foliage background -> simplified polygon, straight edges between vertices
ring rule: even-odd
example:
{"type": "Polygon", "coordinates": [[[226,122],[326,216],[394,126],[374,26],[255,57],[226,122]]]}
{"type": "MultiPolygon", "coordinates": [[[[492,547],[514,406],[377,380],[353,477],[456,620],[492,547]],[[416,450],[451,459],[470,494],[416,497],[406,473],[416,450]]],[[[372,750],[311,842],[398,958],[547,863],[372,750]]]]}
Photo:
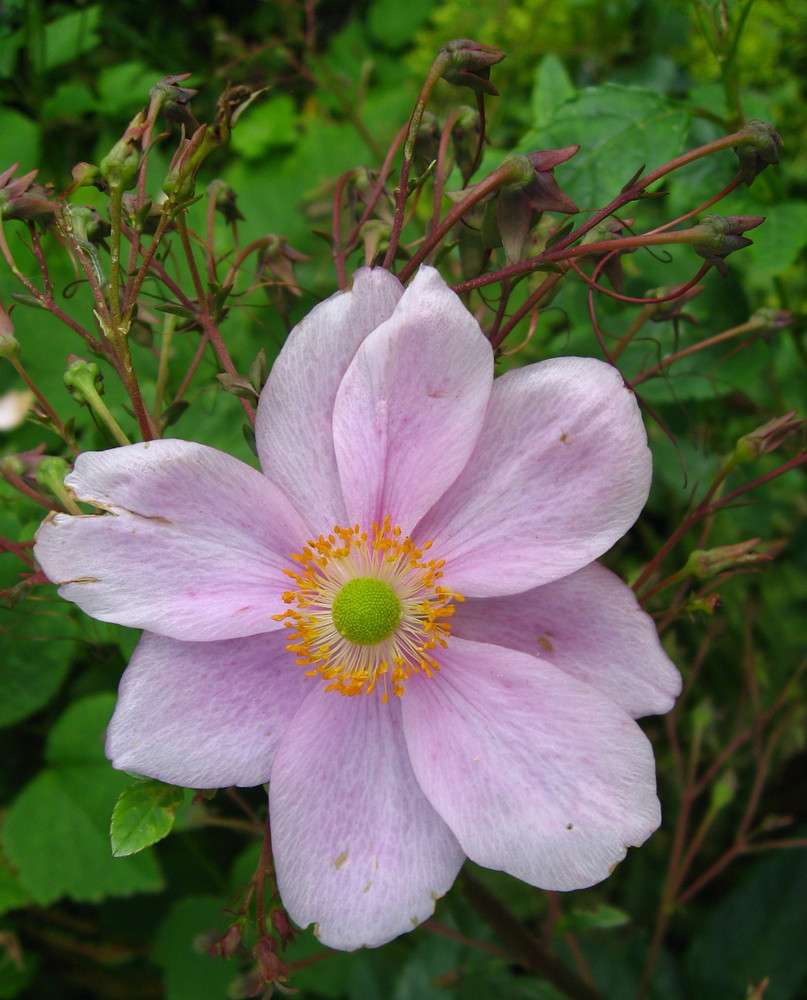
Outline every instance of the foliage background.
{"type": "MultiPolygon", "coordinates": [[[[637,337],[621,362],[628,375],[640,372],[683,344],[736,326],[762,307],[793,312],[793,324],[695,354],[646,388],[646,397],[675,437],[677,448],[651,422],[656,478],[647,513],[609,562],[630,579],[671,534],[741,437],[777,414],[804,409],[807,212],[807,11],[799,1],[529,0],[320,2],[315,8],[316,45],[305,45],[306,11],[296,2],[196,2],[3,0],[0,11],[0,169],[16,161],[63,189],[76,161],[100,161],[162,75],[191,71],[197,118],[207,120],[226,81],[272,87],[238,124],[230,149],[210,166],[239,194],[242,245],[270,229],[311,258],[296,268],[303,294],[292,306],[292,322],[334,287],[327,248],[313,231],[326,228],[334,179],[357,164],[376,166],[407,117],[435,51],[450,38],[466,37],[503,48],[508,58],[492,73],[502,96],[489,102],[492,167],[507,152],[582,143],[581,156],[556,175],[581,206],[609,199],[644,161],[652,167],[753,117],[774,123],[785,141],[783,163],[731,195],[721,213],[768,216],[752,247],[731,258],[728,279],[709,273],[705,292],[686,308],[697,324],[663,323],[637,337]],[[621,104],[625,129],[614,138],[597,113],[614,83],[651,92],[621,104]],[[648,138],[630,126],[650,99],[665,116],[665,126],[648,138]],[[728,26],[744,25],[734,50],[714,51],[723,16],[728,26]]],[[[648,606],[665,624],[665,644],[687,679],[686,693],[673,717],[646,723],[657,753],[665,826],[604,885],[559,898],[476,868],[439,906],[434,924],[376,951],[326,956],[311,935],[302,933],[288,955],[295,987],[312,1000],[505,996],[533,1000],[566,996],[518,959],[515,938],[468,902],[478,880],[545,946],[605,997],[634,997],[649,957],[654,956],[649,997],[793,1000],[806,996],[807,856],[802,848],[756,850],[775,841],[798,843],[807,831],[807,762],[803,682],[790,683],[805,666],[804,611],[807,592],[804,467],[773,481],[709,523],[709,547],[759,538],[774,561],[716,581],[722,603],[716,608],[705,591],[667,622],[664,592],[648,606]],[[676,851],[689,863],[680,885],[674,885],[676,851]]],[[[100,747],[118,679],[137,636],[79,615],[44,588],[16,603],[22,565],[10,554],[0,556],[0,586],[10,593],[0,612],[0,997],[207,1000],[246,995],[249,960],[213,961],[205,954],[254,869],[259,847],[239,823],[262,803],[261,791],[182,806],[174,833],[154,848],[123,860],[110,857],[107,826],[117,795],[131,780],[109,769],[100,747]]],[[[106,444],[62,389],[63,361],[77,345],[47,314],[18,306],[13,315],[28,371],[63,413],[80,421],[82,448],[106,444]]],[[[211,361],[194,400],[195,417],[171,431],[249,458],[237,400],[216,388],[211,361]]],[[[564,289],[542,328],[514,363],[562,353],[598,354],[582,288],[564,289]]],[[[637,206],[642,231],[699,204],[731,178],[735,162],[725,153],[673,176],[664,203],[637,206]]],[[[242,371],[261,347],[274,355],[287,327],[268,299],[255,296],[228,317],[227,344],[242,371]]],[[[631,294],[688,278],[692,260],[675,252],[625,258],[631,294]]],[[[43,512],[0,480],[0,535],[30,540],[43,512]]],[[[45,445],[58,454],[59,440],[30,423],[0,435],[4,456],[45,445]]],[[[599,321],[617,338],[631,320],[624,305],[603,302],[599,321]]],[[[66,262],[56,279],[79,311],[83,294],[66,262]]],[[[668,572],[678,569],[703,538],[695,530],[674,553],[668,572]]],[[[438,115],[457,105],[457,93],[442,84],[432,106],[438,115]]],[[[782,458],[766,455],[745,479],[771,472],[782,458]]],[[[0,394],[19,385],[11,366],[2,365],[0,394]]],[[[0,275],[0,301],[18,289],[5,269],[0,275]]],[[[168,164],[158,146],[150,167],[158,177],[168,164]]]]}

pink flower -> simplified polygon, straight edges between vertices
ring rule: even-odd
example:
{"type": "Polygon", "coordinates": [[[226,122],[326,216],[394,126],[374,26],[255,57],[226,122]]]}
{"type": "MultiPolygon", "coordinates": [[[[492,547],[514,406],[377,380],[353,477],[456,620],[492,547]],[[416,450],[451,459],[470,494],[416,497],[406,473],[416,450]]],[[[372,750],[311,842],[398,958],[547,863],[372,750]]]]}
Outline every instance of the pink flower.
{"type": "Polygon", "coordinates": [[[548,360],[493,378],[493,353],[476,322],[435,271],[424,267],[406,290],[384,269],[361,269],[352,288],[323,302],[292,332],[260,399],[256,431],[262,473],[210,447],[174,439],[81,455],[67,482],[78,498],[110,512],[103,516],[53,516],[40,529],[36,552],[47,575],[91,616],[146,630],[124,676],[106,747],[114,766],[192,788],[268,783],[278,885],[291,917],[302,926],[314,921],[323,943],[341,949],[380,945],[427,919],[466,857],[544,888],[566,890],[597,883],[659,824],[652,751],[634,718],[670,709],[680,680],[629,588],[594,562],[635,520],[647,496],[652,464],[638,407],[616,370],[593,359],[548,360]]]}

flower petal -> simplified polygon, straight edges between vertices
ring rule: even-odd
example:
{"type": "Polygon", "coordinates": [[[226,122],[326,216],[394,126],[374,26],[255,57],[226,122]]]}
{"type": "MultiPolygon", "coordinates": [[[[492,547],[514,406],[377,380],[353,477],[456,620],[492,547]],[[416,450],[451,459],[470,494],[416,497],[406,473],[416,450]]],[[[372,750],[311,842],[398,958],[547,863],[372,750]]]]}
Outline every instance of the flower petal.
{"type": "Polygon", "coordinates": [[[283,572],[291,552],[298,551],[307,536],[307,528],[283,494],[255,469],[215,449],[184,441],[162,440],[80,455],[66,482],[77,498],[107,509],[112,515],[56,516],[45,521],[38,534],[35,553],[48,577],[60,586],[60,595],[75,602],[91,616],[185,640],[211,640],[254,634],[282,627],[270,617],[286,609],[280,597],[290,584],[283,572]]]}
{"type": "Polygon", "coordinates": [[[368,526],[388,515],[407,534],[458,475],[471,454],[482,424],[493,377],[493,352],[474,318],[433,268],[421,268],[401,299],[390,319],[364,340],[339,387],[333,415],[334,441],[349,522],[368,526]]]}
{"type": "Polygon", "coordinates": [[[276,632],[216,642],[182,642],[147,632],[142,638],[121,681],[117,706],[108,730],[106,752],[115,767],[193,789],[256,785],[268,781],[278,742],[312,684],[285,649],[286,633],[276,632]]]}
{"type": "Polygon", "coordinates": [[[520,592],[564,576],[599,557],[634,523],[648,495],[652,462],[638,406],[616,369],[592,358],[565,358],[546,361],[507,373],[495,380],[485,423],[476,448],[459,478],[417,527],[415,540],[433,539],[434,553],[445,559],[444,584],[467,596],[493,596],[520,592]]]}
{"type": "Polygon", "coordinates": [[[274,856],[280,894],[292,918],[301,926],[316,922],[315,933],[325,945],[344,950],[381,945],[431,916],[437,898],[449,890],[465,857],[454,837],[426,800],[414,780],[402,734],[398,698],[385,707],[376,696],[343,697],[322,687],[305,701],[282,741],[270,782],[270,811],[274,856]]]}
{"type": "Polygon", "coordinates": [[[307,518],[310,535],[330,531],[335,524],[347,524],[333,446],[332,413],[337,389],[359,345],[368,334],[391,315],[404,290],[398,279],[381,268],[363,268],[356,272],[352,290],[335,294],[317,306],[293,329],[273,366],[259,403],[255,430],[258,453],[264,473],[282,488],[307,518]]]}
{"type": "Polygon", "coordinates": [[[607,568],[594,563],[566,577],[523,593],[506,597],[474,599],[458,604],[451,620],[452,633],[465,639],[499,645],[529,653],[548,662],[613,699],[633,718],[669,711],[681,689],[681,676],[662,648],[652,619],[641,609],[632,590],[607,568]]]}
{"type": "Polygon", "coordinates": [[[660,818],[652,751],[641,729],[613,701],[545,662],[519,652],[452,638],[449,648],[441,652],[441,672],[431,680],[421,675],[409,681],[403,699],[404,731],[417,781],[471,859],[486,867],[500,869],[543,889],[565,890],[585,887],[604,879],[625,854],[628,845],[639,845],[657,828],[660,818]]]}

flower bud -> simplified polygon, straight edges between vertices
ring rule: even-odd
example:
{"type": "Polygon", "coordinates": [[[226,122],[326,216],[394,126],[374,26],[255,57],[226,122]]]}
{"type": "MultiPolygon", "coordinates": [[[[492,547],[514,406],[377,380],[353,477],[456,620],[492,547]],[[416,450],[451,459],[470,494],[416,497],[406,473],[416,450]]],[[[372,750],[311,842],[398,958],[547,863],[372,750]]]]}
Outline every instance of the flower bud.
{"type": "Polygon", "coordinates": [[[92,244],[100,242],[110,231],[110,224],[98,214],[97,210],[88,206],[74,205],[66,202],[61,204],[59,217],[57,221],[65,228],[82,244],[92,244]]]}
{"type": "Polygon", "coordinates": [[[106,182],[102,176],[99,167],[93,164],[85,162],[79,162],[73,166],[71,171],[73,180],[69,190],[72,191],[79,187],[93,186],[102,190],[106,188],[106,182]]]}
{"type": "Polygon", "coordinates": [[[245,218],[236,205],[236,194],[233,188],[223,179],[214,179],[207,187],[208,196],[213,198],[215,210],[222,214],[229,225],[245,218]]]}
{"type": "Polygon", "coordinates": [[[10,315],[0,302],[0,358],[10,359],[15,358],[19,355],[19,343],[14,335],[15,331],[10,315]]]}
{"type": "Polygon", "coordinates": [[[19,165],[15,163],[0,175],[0,219],[15,219],[22,220],[46,218],[53,215],[54,206],[47,196],[49,192],[40,185],[33,183],[38,171],[34,170],[14,180],[13,175],[19,165]]]}
{"type": "Polygon", "coordinates": [[[271,911],[270,917],[272,925],[280,939],[282,949],[285,950],[288,943],[294,943],[296,935],[295,931],[292,926],[284,909],[276,908],[271,911]]]}
{"type": "Polygon", "coordinates": [[[211,957],[220,957],[228,961],[235,954],[241,942],[242,936],[242,927],[240,923],[236,922],[231,925],[225,934],[206,947],[207,954],[211,957]]]}
{"type": "Polygon", "coordinates": [[[49,490],[57,497],[64,493],[64,480],[71,470],[70,465],[62,458],[54,456],[44,456],[38,465],[35,476],[37,483],[49,490]]]}
{"type": "Polygon", "coordinates": [[[764,221],[764,217],[722,216],[712,214],[706,216],[699,224],[697,228],[704,236],[696,242],[693,242],[693,248],[697,254],[713,264],[724,278],[728,272],[723,259],[735,251],[751,245],[753,241],[741,235],[746,231],[757,227],[764,221]]]}
{"type": "Polygon", "coordinates": [[[68,390],[80,405],[91,405],[99,395],[103,394],[103,377],[97,364],[81,358],[72,358],[63,377],[64,383],[68,390]]]}
{"type": "Polygon", "coordinates": [[[225,147],[229,142],[231,131],[245,110],[257,99],[265,93],[266,87],[256,90],[246,85],[235,85],[226,87],[218,100],[213,128],[213,134],[218,144],[225,147]]]}
{"type": "Polygon", "coordinates": [[[439,54],[445,60],[446,66],[442,75],[445,80],[455,85],[468,87],[478,94],[485,93],[494,96],[498,96],[498,90],[490,81],[490,67],[505,59],[505,54],[499,50],[468,39],[456,39],[443,46],[439,54]]]}
{"type": "Polygon", "coordinates": [[[275,940],[267,935],[263,935],[258,939],[253,950],[253,954],[258,964],[258,969],[263,981],[267,983],[272,983],[278,980],[287,978],[285,966],[277,954],[277,944],[275,940]]]}
{"type": "Polygon", "coordinates": [[[751,552],[759,544],[760,538],[725,546],[721,546],[708,550],[696,550],[691,553],[682,571],[682,575],[694,576],[698,579],[708,579],[720,573],[733,569],[742,569],[772,560],[769,554],[751,552]]]}
{"type": "Polygon", "coordinates": [[[796,416],[796,410],[782,416],[774,418],[738,440],[733,453],[734,464],[744,464],[755,460],[761,456],[775,450],[792,435],[804,427],[805,421],[796,416]]]}
{"type": "Polygon", "coordinates": [[[480,121],[478,111],[467,106],[461,106],[457,111],[457,116],[451,135],[456,163],[463,179],[463,184],[467,184],[476,166],[477,155],[480,133],[480,121]]]}
{"type": "Polygon", "coordinates": [[[310,260],[308,256],[292,248],[282,236],[271,234],[266,237],[266,241],[258,261],[258,271],[264,281],[267,294],[272,304],[281,316],[287,317],[295,300],[301,296],[302,292],[294,273],[294,264],[301,261],[310,260]]]}
{"type": "Polygon", "coordinates": [[[195,89],[178,86],[179,82],[188,79],[191,74],[188,73],[164,77],[153,86],[149,93],[151,103],[150,110],[154,114],[161,109],[166,119],[180,124],[184,128],[186,136],[192,136],[199,126],[189,107],[190,100],[199,92],[195,89]]]}
{"type": "Polygon", "coordinates": [[[781,136],[771,124],[758,120],[750,120],[741,128],[742,140],[733,147],[739,161],[741,178],[746,185],[750,185],[758,174],[767,166],[779,163],[779,154],[783,144],[781,136]]]}
{"type": "Polygon", "coordinates": [[[133,119],[122,137],[101,161],[99,167],[99,172],[110,187],[125,190],[135,187],[142,157],[139,144],[146,127],[144,111],[140,111],[133,119]]]}
{"type": "Polygon", "coordinates": [[[415,138],[413,152],[413,163],[417,172],[423,174],[437,158],[440,138],[440,130],[436,116],[428,110],[423,113],[415,138]]]}
{"type": "Polygon", "coordinates": [[[793,313],[789,311],[772,308],[763,307],[755,311],[751,318],[752,321],[757,324],[760,331],[764,334],[773,334],[792,325],[794,321],[793,313]]]}
{"type": "Polygon", "coordinates": [[[648,306],[653,306],[653,311],[649,318],[653,322],[663,322],[671,319],[684,320],[691,323],[696,323],[697,319],[693,315],[683,312],[683,306],[703,292],[705,285],[694,285],[681,294],[672,299],[667,299],[675,290],[674,286],[664,286],[649,290],[645,293],[644,298],[649,299],[662,299],[667,301],[660,301],[656,304],[648,303],[648,306]]]}

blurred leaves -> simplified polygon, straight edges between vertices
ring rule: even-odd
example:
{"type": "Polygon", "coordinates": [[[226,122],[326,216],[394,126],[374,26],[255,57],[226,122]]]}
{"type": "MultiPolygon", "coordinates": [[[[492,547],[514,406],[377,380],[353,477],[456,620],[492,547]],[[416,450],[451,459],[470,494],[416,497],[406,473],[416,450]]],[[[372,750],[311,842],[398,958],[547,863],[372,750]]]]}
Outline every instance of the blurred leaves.
{"type": "Polygon", "coordinates": [[[99,901],[107,896],[156,891],[164,884],[154,858],[149,853],[123,859],[113,859],[108,840],[109,817],[116,798],[128,781],[126,775],[111,770],[103,752],[103,736],[116,699],[106,694],[87,697],[73,704],[54,725],[45,748],[45,769],[24,787],[7,809],[2,829],[2,840],[8,861],[18,872],[21,885],[38,905],[47,905],[64,896],[79,901],[99,901]]]}

